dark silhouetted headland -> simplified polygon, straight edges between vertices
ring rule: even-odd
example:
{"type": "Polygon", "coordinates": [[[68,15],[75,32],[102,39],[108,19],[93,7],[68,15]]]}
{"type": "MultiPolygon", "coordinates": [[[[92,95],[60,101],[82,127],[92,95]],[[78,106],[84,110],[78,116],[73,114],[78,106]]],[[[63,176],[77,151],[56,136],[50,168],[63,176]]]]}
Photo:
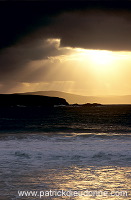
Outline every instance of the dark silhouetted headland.
{"type": "Polygon", "coordinates": [[[59,105],[69,105],[67,101],[65,99],[57,97],[40,96],[38,95],[27,95],[11,94],[0,94],[0,106],[43,106],[45,107],[59,105]]]}

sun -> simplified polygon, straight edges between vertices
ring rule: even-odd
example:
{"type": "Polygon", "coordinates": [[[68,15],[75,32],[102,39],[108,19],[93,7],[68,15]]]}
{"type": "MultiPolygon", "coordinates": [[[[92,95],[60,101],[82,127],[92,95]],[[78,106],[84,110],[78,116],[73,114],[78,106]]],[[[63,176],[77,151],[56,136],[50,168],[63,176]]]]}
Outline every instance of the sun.
{"type": "Polygon", "coordinates": [[[80,49],[81,48],[77,49],[77,59],[81,61],[82,64],[83,62],[83,66],[86,65],[84,66],[89,66],[89,64],[92,68],[92,69],[101,71],[102,72],[107,72],[107,71],[112,69],[112,68],[115,63],[115,56],[112,51],[104,50],[92,50],[80,49]]]}
{"type": "Polygon", "coordinates": [[[112,63],[113,59],[113,57],[112,52],[103,50],[89,50],[91,51],[87,53],[89,53],[90,59],[94,64],[104,67],[104,66],[108,66],[112,63]]]}
{"type": "Polygon", "coordinates": [[[83,53],[85,61],[87,58],[92,64],[102,66],[102,67],[110,65],[113,61],[114,59],[113,53],[111,51],[103,50],[84,50],[83,53]]]}

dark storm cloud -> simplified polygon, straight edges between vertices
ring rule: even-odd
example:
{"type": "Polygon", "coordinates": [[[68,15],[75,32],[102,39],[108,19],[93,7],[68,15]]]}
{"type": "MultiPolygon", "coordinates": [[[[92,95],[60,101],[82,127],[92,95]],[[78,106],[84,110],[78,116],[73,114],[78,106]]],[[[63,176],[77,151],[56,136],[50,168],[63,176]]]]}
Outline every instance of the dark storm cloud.
{"type": "MultiPolygon", "coordinates": [[[[52,1],[48,1],[32,2],[0,2],[0,30],[1,28],[0,36],[1,34],[0,41],[0,48],[2,48],[16,44],[24,37],[28,35],[34,31],[43,27],[49,27],[54,25],[54,21],[57,16],[63,13],[77,11],[83,11],[90,12],[90,10],[102,10],[106,12],[109,11],[116,12],[120,12],[120,16],[123,11],[127,12],[131,10],[131,2],[126,0],[124,1],[102,0],[104,1],[94,0],[90,1],[86,0],[72,1],[52,1]]],[[[47,38],[49,33],[52,37],[55,35],[61,37],[63,44],[69,43],[66,41],[72,39],[65,36],[71,36],[68,32],[63,33],[63,27],[64,31],[68,28],[67,25],[69,22],[69,28],[71,28],[72,35],[75,31],[74,37],[74,42],[73,46],[78,46],[80,42],[77,45],[78,35],[82,40],[81,46],[90,39],[90,42],[96,42],[96,46],[100,44],[103,36],[105,44],[107,38],[105,32],[99,32],[97,38],[95,37],[93,41],[92,40],[93,36],[84,42],[84,37],[79,33],[83,34],[84,30],[78,31],[89,24],[85,25],[83,20],[83,22],[76,18],[75,21],[70,22],[70,19],[63,19],[62,24],[57,24],[59,27],[57,34],[54,30],[50,30],[45,34],[45,32],[42,33],[42,38],[44,33],[47,38]],[[73,25],[78,22],[78,27],[73,25]],[[82,23],[80,27],[79,28],[80,23],[82,23]],[[73,26],[75,30],[73,32],[73,26]],[[64,29],[64,25],[66,25],[65,27],[64,29]]],[[[89,26],[87,31],[91,33],[90,35],[86,34],[89,38],[93,31],[96,31],[89,26]]],[[[92,21],[94,27],[99,28],[96,20],[92,21]]],[[[117,40],[116,35],[114,29],[114,36],[113,41],[117,40]]],[[[100,28],[107,28],[106,24],[105,26],[100,26],[100,28]]],[[[105,23],[108,23],[108,21],[105,19],[105,23]]],[[[109,24],[110,28],[114,28],[109,24]]],[[[121,35],[124,33],[118,33],[121,35]]],[[[91,45],[89,43],[89,48],[91,45]]],[[[109,45],[107,44],[107,45],[109,49],[109,45]]],[[[94,45],[91,47],[94,48],[94,45]]],[[[108,14],[111,15],[111,13],[108,14]]],[[[41,37],[41,35],[38,36],[41,37]]],[[[116,28],[117,30],[117,25],[116,28]]],[[[113,35],[113,30],[112,33],[113,35]]]]}
{"type": "Polygon", "coordinates": [[[95,11],[85,12],[81,13],[77,12],[71,13],[67,13],[57,17],[53,25],[47,28],[49,33],[50,32],[54,32],[55,37],[56,36],[58,35],[61,39],[62,37],[61,44],[62,46],[81,47],[81,48],[92,49],[103,49],[107,50],[124,51],[130,51],[131,49],[131,14],[126,12],[115,12],[95,11]]]}
{"type": "Polygon", "coordinates": [[[127,10],[108,10],[88,9],[90,10],[84,9],[86,10],[75,10],[71,12],[63,12],[58,15],[54,16],[51,23],[46,26],[40,27],[30,34],[26,36],[26,40],[21,40],[21,42],[25,43],[28,41],[32,41],[39,38],[61,38],[61,46],[77,47],[81,48],[92,49],[101,49],[119,51],[131,51],[131,13],[127,10]]]}

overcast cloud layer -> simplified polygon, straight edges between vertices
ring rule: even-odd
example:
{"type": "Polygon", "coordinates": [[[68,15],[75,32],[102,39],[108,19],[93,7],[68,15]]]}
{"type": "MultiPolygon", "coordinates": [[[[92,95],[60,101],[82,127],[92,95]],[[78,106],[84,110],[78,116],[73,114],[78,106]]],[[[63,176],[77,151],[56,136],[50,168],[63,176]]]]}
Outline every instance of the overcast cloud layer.
{"type": "Polygon", "coordinates": [[[93,1],[56,1],[32,2],[1,2],[0,11],[0,23],[1,27],[0,48],[10,46],[14,44],[18,44],[25,36],[32,40],[35,38],[51,37],[60,38],[62,39],[62,44],[64,45],[87,48],[103,49],[118,50],[130,50],[131,38],[130,40],[131,26],[130,22],[131,20],[131,1],[106,1],[108,0],[100,1],[93,1]]]}

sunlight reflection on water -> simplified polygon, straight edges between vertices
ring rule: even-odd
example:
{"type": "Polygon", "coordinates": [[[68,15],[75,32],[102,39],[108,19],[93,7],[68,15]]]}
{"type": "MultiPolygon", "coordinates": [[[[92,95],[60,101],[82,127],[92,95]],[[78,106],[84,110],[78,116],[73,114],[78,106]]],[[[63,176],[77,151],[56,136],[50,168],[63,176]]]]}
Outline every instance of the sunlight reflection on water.
{"type": "Polygon", "coordinates": [[[5,188],[4,192],[7,192],[9,187],[11,192],[11,193],[6,196],[5,200],[9,199],[25,199],[23,200],[30,199],[40,199],[40,197],[18,197],[17,190],[24,190],[43,191],[47,191],[51,190],[54,191],[59,190],[70,191],[94,191],[103,192],[101,195],[95,195],[97,196],[92,195],[69,197],[70,196],[56,197],[57,196],[50,197],[46,197],[42,196],[41,199],[52,199],[50,198],[59,199],[68,199],[83,200],[94,199],[98,200],[103,199],[110,199],[114,200],[119,199],[125,199],[130,200],[131,196],[130,194],[131,192],[130,175],[131,167],[112,167],[114,166],[95,167],[69,166],[71,167],[52,169],[46,169],[42,170],[36,169],[38,170],[31,169],[23,174],[17,172],[14,176],[10,177],[11,178],[6,177],[5,188]],[[124,190],[125,194],[115,196],[114,191],[122,192],[124,190]],[[103,195],[104,191],[108,192],[108,195],[104,196],[103,195]],[[110,196],[110,194],[113,190],[113,196],[110,196]],[[125,195],[127,191],[127,196],[125,195]]]}

